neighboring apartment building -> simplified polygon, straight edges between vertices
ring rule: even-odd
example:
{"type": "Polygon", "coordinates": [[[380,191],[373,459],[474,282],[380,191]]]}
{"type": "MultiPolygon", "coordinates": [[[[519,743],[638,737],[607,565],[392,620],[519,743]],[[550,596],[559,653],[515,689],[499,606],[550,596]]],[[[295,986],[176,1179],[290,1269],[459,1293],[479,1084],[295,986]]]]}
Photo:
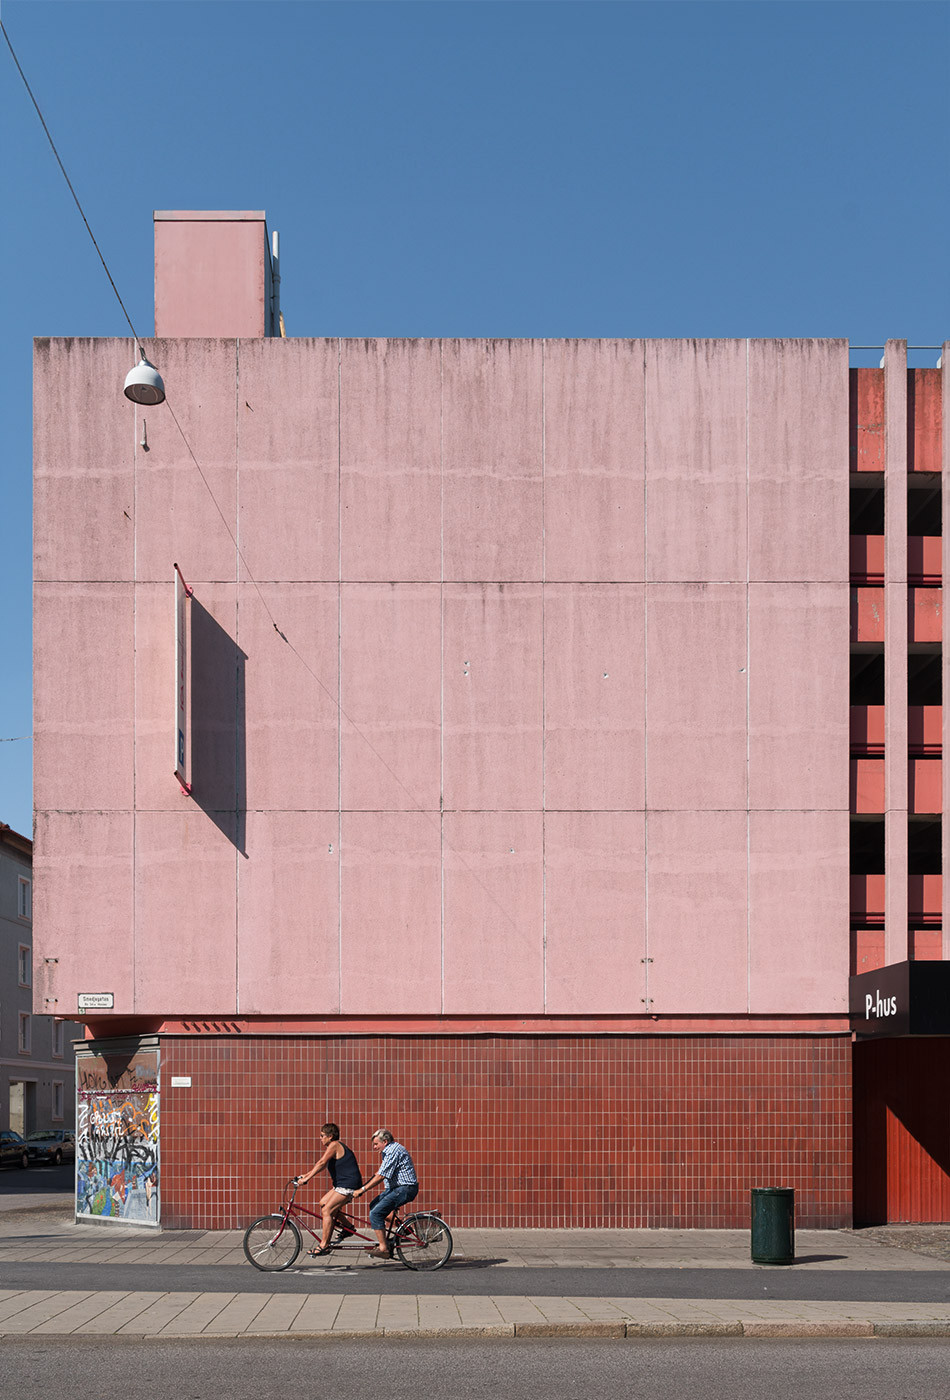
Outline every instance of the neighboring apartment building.
{"type": "Polygon", "coordinates": [[[83,1034],[83,1026],[59,1020],[47,1013],[34,1014],[32,902],[32,841],[0,822],[0,1125],[25,1135],[36,1128],[73,1127],[75,1107],[75,1069],[73,1041],[83,1034]]]}
{"type": "Polygon", "coordinates": [[[419,1204],[441,1205],[458,1224],[736,1226],[747,1222],[750,1186],[795,1186],[800,1225],[832,1226],[863,1218],[950,1218],[950,1020],[930,1017],[925,1038],[865,1021],[853,1043],[848,976],[932,960],[929,987],[947,970],[942,698],[949,654],[941,605],[943,409],[948,368],[908,372],[903,342],[888,342],[882,369],[851,371],[846,340],[520,341],[280,339],[263,214],[156,214],[156,336],[147,351],[165,378],[168,404],[133,407],[120,392],[134,355],[128,340],[37,340],[35,352],[36,911],[44,997],[81,1014],[91,1032],[82,1063],[80,1157],[99,1211],[197,1227],[236,1227],[271,1205],[286,1179],[314,1159],[319,1122],[332,1117],[366,1159],[370,1131],[385,1123],[412,1147],[424,1182],[419,1204]]]}

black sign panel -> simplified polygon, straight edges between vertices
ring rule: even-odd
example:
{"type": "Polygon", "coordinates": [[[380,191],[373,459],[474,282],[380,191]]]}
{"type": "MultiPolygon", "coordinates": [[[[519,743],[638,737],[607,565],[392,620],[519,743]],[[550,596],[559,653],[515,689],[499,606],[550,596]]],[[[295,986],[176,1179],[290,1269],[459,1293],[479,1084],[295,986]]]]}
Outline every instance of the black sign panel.
{"type": "Polygon", "coordinates": [[[851,1027],[860,1037],[871,1038],[906,1036],[950,1036],[950,962],[921,961],[895,964],[850,978],[849,992],[851,1027]]]}

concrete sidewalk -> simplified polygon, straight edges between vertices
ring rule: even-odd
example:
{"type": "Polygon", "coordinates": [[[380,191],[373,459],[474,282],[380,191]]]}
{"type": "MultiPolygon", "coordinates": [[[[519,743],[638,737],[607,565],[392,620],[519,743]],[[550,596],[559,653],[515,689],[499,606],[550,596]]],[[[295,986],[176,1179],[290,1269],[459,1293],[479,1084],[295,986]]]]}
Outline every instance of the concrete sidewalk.
{"type": "MultiPolygon", "coordinates": [[[[873,1239],[848,1231],[798,1231],[795,1271],[834,1271],[838,1273],[939,1271],[947,1275],[946,1301],[921,1303],[788,1300],[628,1297],[619,1290],[604,1297],[532,1296],[527,1275],[525,1294],[442,1295],[387,1293],[386,1277],[398,1264],[376,1264],[352,1252],[314,1261],[302,1254],[295,1271],[339,1278],[339,1290],[317,1294],[269,1292],[266,1275],[253,1275],[253,1291],[212,1290],[197,1292],[2,1288],[3,1266],[9,1262],[222,1266],[243,1263],[240,1232],[157,1232],[116,1225],[77,1225],[53,1211],[6,1214],[0,1223],[0,1334],[221,1337],[566,1336],[635,1337],[686,1336],[807,1337],[950,1336],[950,1262],[894,1244],[876,1231],[873,1239]],[[378,1293],[347,1293],[347,1279],[372,1268],[380,1275],[378,1293]]],[[[751,1269],[748,1231],[457,1230],[453,1266],[508,1268],[703,1269],[751,1269]]],[[[916,1227],[915,1242],[950,1252],[950,1227],[916,1227]]],[[[764,1292],[770,1275],[785,1271],[761,1267],[764,1292]]]]}

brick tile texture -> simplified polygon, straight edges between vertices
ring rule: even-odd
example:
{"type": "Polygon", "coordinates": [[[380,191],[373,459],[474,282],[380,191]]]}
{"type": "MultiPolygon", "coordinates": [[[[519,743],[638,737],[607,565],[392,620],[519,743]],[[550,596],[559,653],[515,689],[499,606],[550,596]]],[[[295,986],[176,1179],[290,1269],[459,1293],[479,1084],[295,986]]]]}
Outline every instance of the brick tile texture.
{"type": "MultiPolygon", "coordinates": [[[[375,1169],[369,1136],[379,1126],[388,1126],[414,1155],[421,1182],[416,1208],[438,1208],[457,1226],[739,1228],[749,1225],[749,1188],[782,1184],[796,1189],[796,1222],[800,1227],[834,1228],[851,1222],[851,1048],[849,1036],[593,1037],[497,1036],[225,1037],[164,1038],[161,1053],[161,1137],[162,1223],[171,1228],[224,1229],[239,1227],[276,1207],[286,1180],[314,1163],[322,1121],[337,1121],[367,1175],[375,1169]],[[171,1076],[191,1076],[191,1088],[171,1088],[171,1076]]],[[[315,1181],[301,1200],[314,1207],[326,1184],[315,1181]]]]}

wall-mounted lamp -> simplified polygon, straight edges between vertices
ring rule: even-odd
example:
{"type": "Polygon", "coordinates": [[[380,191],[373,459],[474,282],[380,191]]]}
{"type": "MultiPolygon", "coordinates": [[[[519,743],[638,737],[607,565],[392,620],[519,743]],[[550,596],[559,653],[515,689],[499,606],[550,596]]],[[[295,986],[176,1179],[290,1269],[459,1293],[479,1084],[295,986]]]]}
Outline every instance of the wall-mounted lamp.
{"type": "Polygon", "coordinates": [[[145,357],[144,351],[139,345],[140,361],[127,375],[124,386],[124,393],[127,398],[138,404],[150,406],[158,405],[165,401],[165,391],[162,378],[155,368],[145,357]]]}

